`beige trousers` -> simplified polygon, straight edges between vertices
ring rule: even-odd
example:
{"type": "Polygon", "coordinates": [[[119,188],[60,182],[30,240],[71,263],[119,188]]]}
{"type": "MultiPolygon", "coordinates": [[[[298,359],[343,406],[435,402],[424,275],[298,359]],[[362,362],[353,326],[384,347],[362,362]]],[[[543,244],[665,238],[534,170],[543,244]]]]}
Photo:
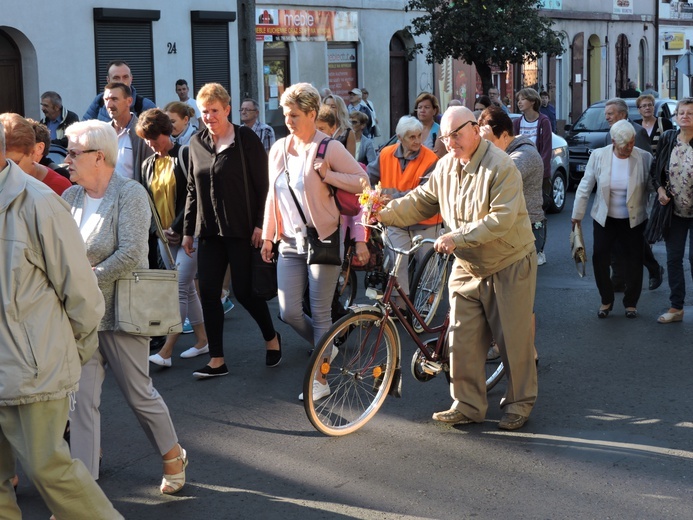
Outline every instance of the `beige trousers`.
{"type": "Polygon", "coordinates": [[[486,356],[493,337],[497,343],[507,374],[507,391],[500,404],[506,412],[529,416],[537,396],[537,375],[534,354],[534,341],[532,329],[532,316],[536,287],[537,256],[534,250],[525,257],[504,269],[484,279],[476,279],[464,270],[459,262],[455,262],[449,283],[452,324],[450,329],[451,359],[451,395],[454,401],[452,408],[460,410],[468,417],[478,423],[484,420],[488,407],[485,379],[486,356]]]}
{"type": "Polygon", "coordinates": [[[82,462],[71,458],[68,446],[62,437],[68,416],[69,403],[66,399],[48,401],[16,406],[0,406],[0,520],[18,520],[22,518],[11,482],[15,472],[15,457],[19,460],[23,468],[40,493],[51,512],[60,520],[114,520],[123,518],[116,510],[92,477],[82,462]]]}

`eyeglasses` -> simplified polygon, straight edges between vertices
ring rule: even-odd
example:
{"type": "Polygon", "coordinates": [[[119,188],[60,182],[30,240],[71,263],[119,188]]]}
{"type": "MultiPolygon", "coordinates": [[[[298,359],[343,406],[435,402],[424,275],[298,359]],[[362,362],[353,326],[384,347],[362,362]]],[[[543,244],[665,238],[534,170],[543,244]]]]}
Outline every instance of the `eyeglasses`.
{"type": "Polygon", "coordinates": [[[464,123],[450,133],[446,135],[439,135],[440,140],[445,142],[451,140],[457,140],[459,136],[459,131],[469,124],[478,125],[477,121],[469,120],[464,123]]]}
{"type": "Polygon", "coordinates": [[[67,155],[73,160],[75,159],[79,156],[83,154],[96,152],[100,151],[96,149],[82,150],[76,150],[72,149],[67,151],[67,155]]]}
{"type": "Polygon", "coordinates": [[[643,103],[637,107],[638,109],[643,108],[649,108],[654,107],[654,104],[650,103],[643,103]]]}

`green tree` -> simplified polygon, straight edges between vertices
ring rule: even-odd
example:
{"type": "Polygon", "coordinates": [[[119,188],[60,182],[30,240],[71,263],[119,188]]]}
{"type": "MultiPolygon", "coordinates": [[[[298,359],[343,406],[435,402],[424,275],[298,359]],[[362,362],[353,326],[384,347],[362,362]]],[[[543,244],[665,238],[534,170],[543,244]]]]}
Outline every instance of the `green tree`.
{"type": "MultiPolygon", "coordinates": [[[[564,51],[561,34],[552,30],[553,20],[540,15],[537,0],[408,0],[407,11],[424,11],[423,15],[414,19],[412,31],[414,35],[430,34],[430,41],[426,50],[426,58],[429,63],[442,63],[446,58],[450,57],[474,64],[481,79],[484,94],[492,87],[491,64],[502,65],[506,63],[519,64],[528,59],[538,59],[542,54],[559,55],[564,51]]],[[[414,47],[412,54],[425,52],[421,43],[414,47]]]]}

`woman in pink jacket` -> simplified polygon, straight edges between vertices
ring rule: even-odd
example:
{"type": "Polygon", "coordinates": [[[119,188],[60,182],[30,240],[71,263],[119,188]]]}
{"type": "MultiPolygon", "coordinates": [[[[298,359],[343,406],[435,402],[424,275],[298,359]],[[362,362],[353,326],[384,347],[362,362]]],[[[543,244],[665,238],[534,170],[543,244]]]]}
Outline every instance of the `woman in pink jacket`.
{"type": "MultiPolygon", "coordinates": [[[[330,185],[355,193],[362,192],[362,183],[367,181],[366,173],[339,141],[332,140],[327,147],[324,159],[316,159],[318,147],[327,135],[317,130],[316,119],[321,103],[319,92],[309,83],[299,83],[288,88],[281,97],[281,104],[290,136],[279,140],[272,146],[269,156],[269,188],[264,215],[262,256],[265,261],[271,260],[273,243],[279,242],[278,274],[278,297],[281,319],[315,347],[331,325],[331,304],[341,267],[337,265],[307,264],[307,228],[315,228],[319,237],[324,240],[336,231],[340,222],[340,214],[333,199],[330,185]],[[303,312],[302,300],[306,285],[309,286],[311,318],[303,312]]],[[[313,387],[314,400],[330,394],[329,386],[316,380],[313,387]]]]}

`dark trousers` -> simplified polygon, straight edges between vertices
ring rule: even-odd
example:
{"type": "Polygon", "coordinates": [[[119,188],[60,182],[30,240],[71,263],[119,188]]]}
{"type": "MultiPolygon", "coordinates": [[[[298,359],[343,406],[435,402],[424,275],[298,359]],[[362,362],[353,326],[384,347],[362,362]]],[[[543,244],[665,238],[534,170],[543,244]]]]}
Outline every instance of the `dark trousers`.
{"type": "Polygon", "coordinates": [[[210,357],[223,357],[223,337],[224,315],[221,299],[222,287],[227,265],[230,265],[232,276],[232,287],[235,298],[250,314],[260,328],[265,341],[271,341],[275,336],[275,331],[270,313],[266,302],[253,295],[251,284],[251,255],[252,247],[248,238],[232,238],[216,236],[199,238],[198,251],[198,276],[200,296],[210,353],[210,357]]]}
{"type": "Polygon", "coordinates": [[[606,225],[602,226],[594,220],[593,227],[593,245],[594,251],[592,257],[596,282],[601,298],[601,303],[606,306],[614,301],[614,289],[610,275],[610,267],[612,250],[615,244],[619,245],[623,253],[624,271],[626,287],[623,300],[624,307],[636,307],[642,288],[643,248],[643,233],[646,223],[644,222],[634,228],[630,228],[629,219],[615,219],[607,216],[606,225]]]}
{"type": "MultiPolygon", "coordinates": [[[[671,307],[679,310],[683,309],[685,296],[685,275],[683,265],[683,260],[685,252],[686,242],[690,237],[689,244],[693,243],[693,218],[685,218],[674,215],[672,215],[671,225],[665,240],[667,256],[667,269],[668,281],[670,289],[670,299],[671,307]]],[[[689,247],[689,261],[693,269],[693,247],[689,247]]]]}
{"type": "MultiPolygon", "coordinates": [[[[619,246],[617,244],[612,251],[611,263],[612,273],[611,279],[615,285],[624,284],[624,261],[623,254],[619,246]]],[[[660,265],[654,256],[651,246],[643,239],[643,264],[648,272],[649,278],[658,278],[660,275],[660,265]]]]}

